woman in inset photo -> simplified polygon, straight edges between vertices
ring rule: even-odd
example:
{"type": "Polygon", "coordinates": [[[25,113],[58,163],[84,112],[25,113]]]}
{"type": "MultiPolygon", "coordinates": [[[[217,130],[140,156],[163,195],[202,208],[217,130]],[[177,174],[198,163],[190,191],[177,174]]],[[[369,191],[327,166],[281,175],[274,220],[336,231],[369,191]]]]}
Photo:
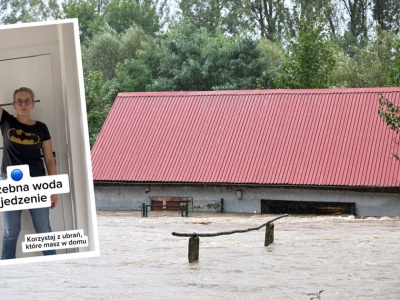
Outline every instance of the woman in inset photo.
{"type": "MultiPolygon", "coordinates": [[[[23,165],[29,165],[31,177],[46,176],[46,169],[48,175],[56,175],[56,165],[53,153],[50,134],[46,124],[31,118],[31,113],[35,105],[34,91],[26,87],[22,87],[14,91],[13,98],[13,106],[16,111],[17,117],[15,117],[0,107],[0,126],[3,138],[3,155],[1,169],[1,178],[5,180],[7,175],[6,171],[8,166],[23,165]]],[[[4,230],[1,259],[12,259],[16,258],[16,250],[18,237],[21,229],[21,220],[22,210],[3,211],[4,230]]],[[[36,208],[29,210],[36,233],[41,233],[52,232],[51,228],[49,214],[49,208],[36,208]]],[[[56,208],[58,201],[57,195],[51,195],[51,209],[56,208]]],[[[44,255],[52,255],[57,254],[55,250],[42,251],[44,255]]]]}

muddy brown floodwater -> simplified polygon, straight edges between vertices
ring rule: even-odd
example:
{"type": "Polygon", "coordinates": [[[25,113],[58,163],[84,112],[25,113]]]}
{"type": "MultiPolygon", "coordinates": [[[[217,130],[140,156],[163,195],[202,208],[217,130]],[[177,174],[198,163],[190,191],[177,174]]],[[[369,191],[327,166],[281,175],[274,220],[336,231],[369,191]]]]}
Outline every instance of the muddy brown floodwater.
{"type": "Polygon", "coordinates": [[[400,229],[400,218],[372,218],[358,219],[351,216],[289,216],[275,222],[275,241],[271,246],[264,247],[265,228],[255,231],[222,236],[200,238],[199,262],[188,264],[188,238],[172,236],[171,232],[215,232],[245,229],[259,226],[278,215],[215,214],[199,217],[159,217],[143,218],[129,215],[111,216],[99,215],[98,220],[101,257],[2,266],[1,299],[203,299],[309,299],[323,289],[321,300],[334,299],[400,299],[400,229]]]}

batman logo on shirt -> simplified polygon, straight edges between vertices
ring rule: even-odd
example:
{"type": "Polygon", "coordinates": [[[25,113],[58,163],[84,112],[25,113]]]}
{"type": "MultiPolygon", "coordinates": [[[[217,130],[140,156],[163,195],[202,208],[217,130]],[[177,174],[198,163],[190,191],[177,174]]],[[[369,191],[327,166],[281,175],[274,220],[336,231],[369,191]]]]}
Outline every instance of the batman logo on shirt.
{"type": "Polygon", "coordinates": [[[17,129],[13,128],[8,130],[8,136],[9,140],[15,143],[19,144],[28,145],[32,145],[37,144],[40,142],[40,138],[38,135],[31,133],[27,133],[20,129],[17,129]]]}

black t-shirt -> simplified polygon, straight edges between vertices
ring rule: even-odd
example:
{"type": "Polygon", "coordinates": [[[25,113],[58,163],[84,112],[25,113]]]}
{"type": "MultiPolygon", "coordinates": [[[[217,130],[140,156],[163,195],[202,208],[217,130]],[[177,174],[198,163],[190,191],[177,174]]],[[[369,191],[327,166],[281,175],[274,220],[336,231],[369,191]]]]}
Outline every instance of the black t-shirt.
{"type": "Polygon", "coordinates": [[[10,115],[7,111],[3,110],[0,123],[1,130],[3,137],[3,145],[4,143],[1,173],[6,173],[6,168],[9,166],[27,164],[30,168],[30,173],[31,177],[41,176],[45,176],[46,172],[41,154],[42,142],[51,139],[49,131],[46,125],[42,122],[36,121],[34,125],[26,125],[19,122],[14,116],[10,115]]]}

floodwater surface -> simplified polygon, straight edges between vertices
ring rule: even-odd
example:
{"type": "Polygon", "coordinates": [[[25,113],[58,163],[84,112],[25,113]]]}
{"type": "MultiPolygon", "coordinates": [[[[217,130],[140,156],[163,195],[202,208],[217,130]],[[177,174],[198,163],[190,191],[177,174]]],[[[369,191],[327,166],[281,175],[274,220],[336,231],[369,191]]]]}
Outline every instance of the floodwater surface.
{"type": "Polygon", "coordinates": [[[310,299],[323,290],[319,299],[400,299],[400,246],[400,218],[369,218],[361,219],[350,216],[289,216],[275,222],[275,242],[264,248],[265,229],[222,236],[200,238],[199,262],[189,264],[188,259],[188,238],[172,236],[171,232],[182,232],[213,233],[223,231],[240,230],[257,227],[278,215],[215,214],[199,217],[155,217],[145,218],[129,215],[109,216],[99,215],[98,220],[101,257],[2,266],[1,299],[204,299],[310,299]]]}

